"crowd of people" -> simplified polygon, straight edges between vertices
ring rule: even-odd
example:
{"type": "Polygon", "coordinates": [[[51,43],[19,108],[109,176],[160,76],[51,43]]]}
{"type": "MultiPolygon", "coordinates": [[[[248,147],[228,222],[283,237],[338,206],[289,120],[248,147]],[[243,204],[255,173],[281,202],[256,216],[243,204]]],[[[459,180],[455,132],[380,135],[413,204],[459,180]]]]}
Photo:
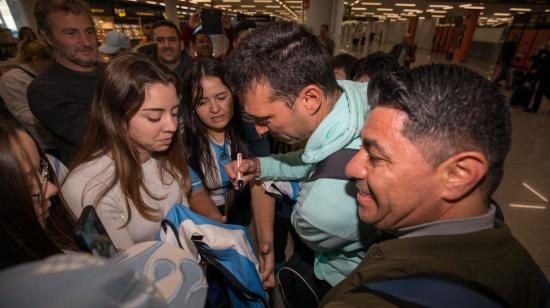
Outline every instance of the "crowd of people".
{"type": "Polygon", "coordinates": [[[334,42],[327,36],[328,26],[322,25],[320,37],[294,22],[275,22],[257,27],[247,20],[234,27],[226,20],[222,22],[231,44],[228,52],[214,58],[212,41],[195,14],[181,30],[169,20],[156,21],[148,26],[148,41],[132,48],[129,39],[119,32],[109,32],[100,46],[89,9],[81,0],[37,0],[35,10],[38,38],[26,33],[18,48],[18,66],[1,76],[0,93],[11,115],[0,121],[0,199],[2,250],[0,270],[53,255],[80,251],[72,232],[85,206],[93,206],[113,243],[120,251],[156,238],[162,220],[174,204],[182,204],[204,217],[223,224],[255,225],[261,279],[266,290],[281,284],[288,307],[320,305],[330,307],[432,303],[400,295],[397,287],[379,290],[373,283],[397,280],[421,295],[424,278],[437,287],[449,290],[458,286],[473,293],[457,293],[475,303],[480,298],[496,305],[519,307],[540,307],[549,300],[547,279],[523,246],[512,236],[491,196],[502,180],[503,164],[511,144],[511,114],[509,105],[494,83],[459,65],[425,65],[410,69],[415,49],[408,34],[392,53],[374,53],[362,59],[340,54],[333,58],[334,42]],[[287,291],[291,282],[276,274],[281,268],[290,267],[283,252],[289,231],[295,243],[293,260],[309,273],[308,287],[314,299],[287,291]],[[270,139],[290,145],[296,150],[282,153],[270,147],[270,139]],[[99,51],[108,56],[100,62],[99,51]]]}

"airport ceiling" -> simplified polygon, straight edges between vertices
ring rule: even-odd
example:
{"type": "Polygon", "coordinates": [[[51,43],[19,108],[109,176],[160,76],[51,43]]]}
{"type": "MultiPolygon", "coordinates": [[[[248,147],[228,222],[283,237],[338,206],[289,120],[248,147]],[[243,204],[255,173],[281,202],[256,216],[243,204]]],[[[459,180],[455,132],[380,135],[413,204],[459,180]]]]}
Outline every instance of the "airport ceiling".
{"type": "MultiPolygon", "coordinates": [[[[414,16],[422,18],[438,18],[465,15],[468,10],[481,10],[481,20],[497,22],[510,21],[515,14],[542,12],[550,13],[550,0],[491,0],[480,2],[421,0],[410,1],[404,0],[399,1],[381,0],[345,0],[344,14],[347,20],[371,18],[398,20],[414,16]]],[[[179,15],[189,15],[200,6],[218,8],[232,14],[238,14],[255,15],[259,14],[275,16],[281,18],[302,21],[307,11],[302,0],[177,0],[178,11],[179,15]]],[[[128,1],[164,5],[164,1],[142,0],[126,0],[128,1]]]]}

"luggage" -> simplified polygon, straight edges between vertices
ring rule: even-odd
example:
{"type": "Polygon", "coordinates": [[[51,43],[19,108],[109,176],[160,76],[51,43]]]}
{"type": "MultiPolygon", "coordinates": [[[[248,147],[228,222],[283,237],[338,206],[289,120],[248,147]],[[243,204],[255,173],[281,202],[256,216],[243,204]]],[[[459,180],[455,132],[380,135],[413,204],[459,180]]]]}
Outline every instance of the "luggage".
{"type": "Polygon", "coordinates": [[[528,107],[531,101],[534,94],[534,90],[532,86],[530,84],[526,84],[518,87],[515,89],[511,97],[510,102],[512,106],[522,106],[526,109],[528,107]]]}

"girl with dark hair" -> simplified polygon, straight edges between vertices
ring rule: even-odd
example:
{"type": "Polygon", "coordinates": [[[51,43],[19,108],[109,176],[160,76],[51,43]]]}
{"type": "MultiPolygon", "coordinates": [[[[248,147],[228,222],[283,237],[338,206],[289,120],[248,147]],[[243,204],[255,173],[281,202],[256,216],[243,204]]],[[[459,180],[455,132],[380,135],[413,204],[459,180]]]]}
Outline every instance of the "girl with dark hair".
{"type": "MultiPolygon", "coordinates": [[[[183,121],[184,143],[187,150],[192,182],[192,191],[190,199],[190,204],[192,209],[201,204],[212,204],[204,208],[209,210],[201,214],[220,221],[225,222],[228,218],[225,214],[230,213],[230,223],[248,224],[247,219],[243,217],[245,210],[236,208],[229,212],[234,200],[235,194],[228,176],[223,166],[236,158],[238,152],[247,157],[248,150],[241,132],[241,118],[240,109],[229,88],[224,81],[224,73],[221,63],[213,59],[204,59],[195,63],[187,75],[183,88],[183,121]]],[[[257,183],[252,183],[250,191],[252,196],[252,203],[274,202],[271,198],[264,193],[263,188],[257,183]]],[[[234,206],[247,207],[250,201],[239,197],[234,206]]],[[[248,193],[247,189],[241,193],[248,193]]]]}
{"type": "Polygon", "coordinates": [[[116,247],[124,249],[136,243],[153,240],[160,228],[160,221],[175,203],[187,204],[187,194],[190,185],[184,152],[179,138],[173,138],[177,131],[177,120],[179,112],[179,90],[178,77],[169,69],[158,66],[148,59],[137,54],[127,54],[113,59],[100,76],[92,105],[90,125],[62,189],[69,205],[76,215],[80,215],[84,206],[93,205],[116,247]]]}
{"type": "Polygon", "coordinates": [[[2,257],[0,257],[0,269],[21,263],[41,259],[66,250],[76,250],[76,245],[73,240],[72,234],[76,221],[74,217],[67,207],[61,195],[57,194],[57,181],[54,176],[55,173],[43,152],[21,126],[10,120],[0,120],[0,184],[0,233],[2,257]]]}

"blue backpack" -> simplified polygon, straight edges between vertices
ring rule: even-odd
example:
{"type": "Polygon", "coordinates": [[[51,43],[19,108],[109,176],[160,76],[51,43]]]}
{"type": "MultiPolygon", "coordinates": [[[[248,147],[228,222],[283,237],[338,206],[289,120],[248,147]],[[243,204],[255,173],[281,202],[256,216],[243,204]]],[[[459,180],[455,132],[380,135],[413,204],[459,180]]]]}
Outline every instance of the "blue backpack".
{"type": "Polygon", "coordinates": [[[177,204],[172,207],[161,224],[161,230],[158,235],[158,239],[178,246],[206,264],[213,267],[221,273],[226,281],[227,291],[230,300],[233,307],[268,307],[268,299],[260,278],[258,261],[247,229],[243,226],[220,223],[198,214],[181,204],[177,204]]]}

